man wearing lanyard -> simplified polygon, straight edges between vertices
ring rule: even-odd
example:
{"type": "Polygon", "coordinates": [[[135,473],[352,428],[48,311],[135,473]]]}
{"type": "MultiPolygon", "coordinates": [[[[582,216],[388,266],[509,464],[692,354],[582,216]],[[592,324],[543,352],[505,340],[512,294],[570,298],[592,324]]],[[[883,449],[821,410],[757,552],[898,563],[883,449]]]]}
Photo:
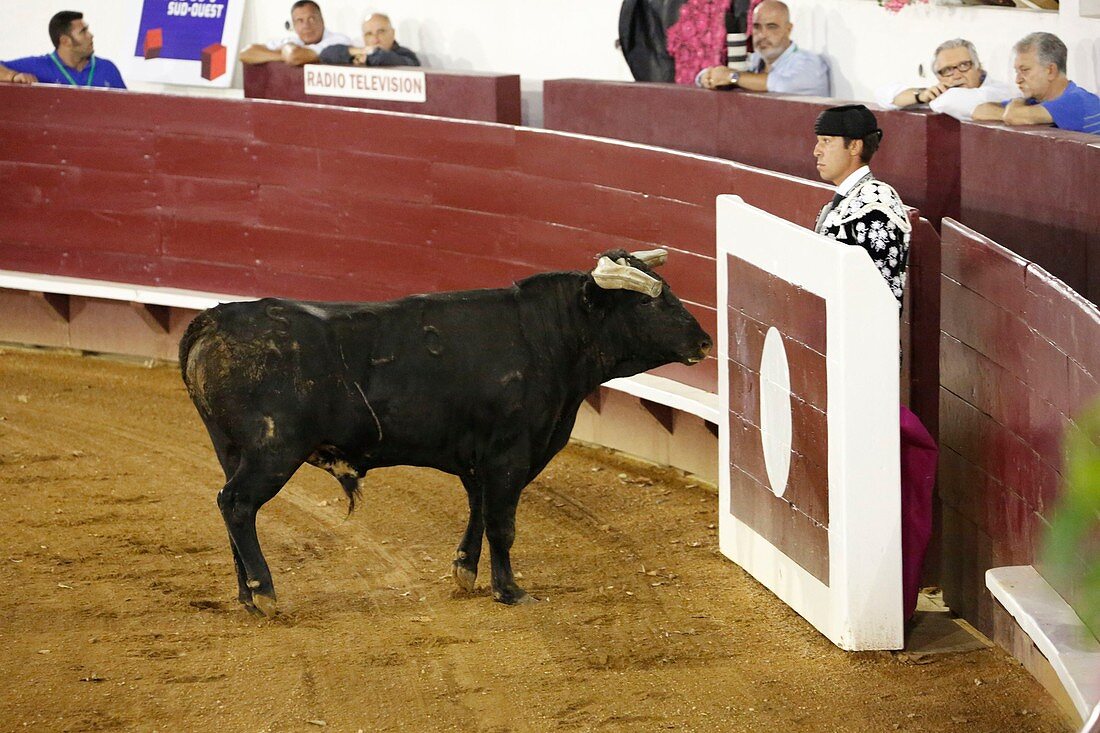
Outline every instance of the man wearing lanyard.
{"type": "Polygon", "coordinates": [[[73,11],[61,11],[52,17],[49,24],[49,33],[55,49],[52,53],[42,56],[25,57],[0,64],[0,82],[31,84],[36,82],[69,85],[79,87],[101,87],[127,89],[117,68],[110,60],[95,57],[93,36],[81,13],[73,11]]]}

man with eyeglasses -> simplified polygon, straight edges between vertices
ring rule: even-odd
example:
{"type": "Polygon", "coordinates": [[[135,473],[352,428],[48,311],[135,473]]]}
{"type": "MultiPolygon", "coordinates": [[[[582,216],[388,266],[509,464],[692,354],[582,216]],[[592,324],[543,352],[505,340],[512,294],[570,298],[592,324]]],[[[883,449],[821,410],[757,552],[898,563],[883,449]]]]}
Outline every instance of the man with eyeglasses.
{"type": "Polygon", "coordinates": [[[296,66],[317,62],[321,52],[331,45],[338,43],[351,45],[352,41],[348,36],[327,30],[319,5],[312,0],[299,0],[291,6],[291,21],[295,34],[266,44],[253,44],[239,54],[239,60],[246,64],[259,64],[277,61],[282,61],[289,65],[296,66]]]}
{"type": "Polygon", "coordinates": [[[991,79],[980,63],[976,49],[971,42],[960,38],[943,42],[935,51],[931,68],[938,82],[930,86],[909,86],[898,84],[890,85],[879,90],[876,94],[876,100],[880,105],[889,109],[908,108],[927,105],[935,112],[946,114],[961,120],[970,120],[976,108],[983,103],[1003,100],[1014,96],[1014,89],[1008,84],[991,79]]]}
{"type": "Polygon", "coordinates": [[[1068,79],[1066,72],[1067,47],[1057,36],[1042,31],[1027,35],[1016,43],[1013,49],[1015,56],[1016,83],[1022,93],[1022,98],[984,104],[975,111],[974,120],[1002,121],[1009,125],[1053,125],[1060,129],[1100,135],[1100,97],[1078,86],[1068,79]]]}
{"type": "Polygon", "coordinates": [[[723,64],[700,71],[695,80],[696,86],[708,89],[729,89],[736,87],[751,91],[824,97],[830,96],[830,71],[827,63],[822,56],[801,48],[791,40],[792,28],[789,7],[780,0],[764,0],[754,10],[752,27],[754,50],[748,60],[749,72],[736,72],[723,64]]]}
{"type": "Polygon", "coordinates": [[[321,64],[350,64],[375,67],[392,66],[420,66],[419,60],[413,51],[400,45],[396,40],[394,28],[388,15],[374,12],[363,24],[363,47],[357,47],[341,44],[334,44],[323,51],[320,55],[321,64]]]}
{"type": "Polygon", "coordinates": [[[82,13],[74,11],[60,11],[51,18],[47,29],[55,50],[48,55],[27,57],[4,62],[0,67],[0,82],[24,84],[43,83],[58,84],[79,87],[92,87],[126,89],[125,84],[116,66],[109,60],[96,56],[94,52],[94,37],[82,13]]]}

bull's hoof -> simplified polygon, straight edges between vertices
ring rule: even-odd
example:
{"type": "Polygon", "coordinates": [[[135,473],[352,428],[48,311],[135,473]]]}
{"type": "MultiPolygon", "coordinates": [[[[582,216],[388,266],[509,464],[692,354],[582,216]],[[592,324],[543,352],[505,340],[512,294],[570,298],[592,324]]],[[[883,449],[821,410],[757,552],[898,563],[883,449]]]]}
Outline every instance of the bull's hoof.
{"type": "Polygon", "coordinates": [[[460,589],[468,593],[474,593],[477,573],[463,566],[456,561],[452,567],[453,578],[460,589]]]}
{"type": "Polygon", "coordinates": [[[277,613],[277,603],[275,597],[255,592],[252,592],[252,601],[256,610],[265,617],[270,618],[274,617],[277,613]]]}
{"type": "Polygon", "coordinates": [[[518,588],[512,591],[507,591],[493,590],[493,599],[506,605],[525,605],[538,603],[538,599],[522,590],[518,588]]]}

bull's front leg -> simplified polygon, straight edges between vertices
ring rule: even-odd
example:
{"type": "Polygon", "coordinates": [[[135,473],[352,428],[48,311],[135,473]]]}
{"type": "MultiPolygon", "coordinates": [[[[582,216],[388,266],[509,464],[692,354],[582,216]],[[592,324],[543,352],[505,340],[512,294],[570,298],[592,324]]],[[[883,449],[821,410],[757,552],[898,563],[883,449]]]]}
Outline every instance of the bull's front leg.
{"type": "Polygon", "coordinates": [[[467,592],[474,592],[485,527],[483,512],[483,488],[473,477],[462,477],[462,481],[467,493],[470,515],[464,535],[457,549],[452,569],[454,579],[459,588],[467,592]]]}
{"type": "Polygon", "coordinates": [[[520,471],[501,471],[484,477],[485,493],[483,511],[485,522],[485,533],[489,543],[491,558],[491,583],[494,600],[510,605],[532,603],[537,601],[516,584],[510,560],[510,551],[515,539],[515,517],[520,495],[524,485],[516,476],[520,471]]]}

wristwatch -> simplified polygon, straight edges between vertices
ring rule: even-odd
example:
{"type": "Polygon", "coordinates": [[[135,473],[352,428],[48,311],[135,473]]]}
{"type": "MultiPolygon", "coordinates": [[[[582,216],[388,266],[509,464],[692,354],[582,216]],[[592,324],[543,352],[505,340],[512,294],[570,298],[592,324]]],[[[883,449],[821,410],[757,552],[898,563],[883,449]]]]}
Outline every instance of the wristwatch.
{"type": "Polygon", "coordinates": [[[736,70],[731,70],[730,83],[735,86],[737,85],[740,77],[740,72],[736,70]]]}

